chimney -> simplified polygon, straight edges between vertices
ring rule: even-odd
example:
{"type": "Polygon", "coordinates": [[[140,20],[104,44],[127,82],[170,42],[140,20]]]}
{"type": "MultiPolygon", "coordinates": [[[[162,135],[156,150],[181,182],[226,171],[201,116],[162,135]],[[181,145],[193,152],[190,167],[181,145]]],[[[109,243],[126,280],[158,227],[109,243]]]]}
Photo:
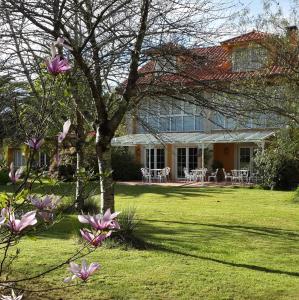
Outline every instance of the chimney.
{"type": "Polygon", "coordinates": [[[291,26],[286,27],[286,31],[287,37],[288,38],[291,45],[296,46],[298,43],[298,27],[295,25],[291,26]]]}

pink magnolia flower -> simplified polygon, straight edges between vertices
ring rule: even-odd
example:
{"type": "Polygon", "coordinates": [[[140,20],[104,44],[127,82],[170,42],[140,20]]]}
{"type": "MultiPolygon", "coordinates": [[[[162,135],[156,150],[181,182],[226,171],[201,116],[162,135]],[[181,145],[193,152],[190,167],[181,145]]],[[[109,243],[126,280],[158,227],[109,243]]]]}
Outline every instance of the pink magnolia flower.
{"type": "Polygon", "coordinates": [[[17,234],[21,232],[24,229],[29,226],[35,225],[37,222],[36,215],[36,211],[32,211],[28,212],[21,217],[21,220],[17,219],[16,220],[13,212],[9,214],[9,219],[7,225],[13,233],[17,234]]]}
{"type": "Polygon", "coordinates": [[[61,37],[58,37],[56,41],[55,43],[54,41],[54,46],[61,47],[63,47],[69,50],[73,50],[73,48],[67,44],[64,42],[66,42],[65,38],[61,37]]]}
{"type": "Polygon", "coordinates": [[[16,170],[15,172],[14,167],[13,161],[10,165],[10,169],[9,176],[10,180],[14,183],[16,183],[16,182],[21,176],[23,172],[23,168],[22,167],[16,170]]]}
{"type": "Polygon", "coordinates": [[[26,142],[24,143],[27,144],[30,148],[34,150],[38,150],[42,145],[44,143],[44,139],[36,138],[31,138],[26,142]]]}
{"type": "Polygon", "coordinates": [[[64,282],[69,282],[77,277],[84,281],[86,281],[90,275],[91,276],[98,268],[99,270],[100,266],[98,263],[91,263],[88,267],[86,260],[83,259],[82,262],[82,266],[80,266],[77,264],[73,262],[70,263],[70,266],[69,271],[74,274],[73,275],[64,279],[64,282]]]}
{"type": "Polygon", "coordinates": [[[59,203],[61,199],[61,198],[56,196],[52,194],[53,195],[45,195],[44,197],[40,198],[35,195],[29,195],[27,198],[37,209],[42,210],[52,210],[56,208],[59,203]]]}
{"type": "Polygon", "coordinates": [[[44,220],[42,221],[48,222],[52,222],[54,218],[54,213],[50,211],[38,211],[38,215],[44,220]]]}
{"type": "Polygon", "coordinates": [[[50,47],[52,58],[53,58],[58,54],[57,52],[57,48],[61,48],[63,47],[69,50],[73,50],[73,48],[64,42],[67,41],[62,37],[58,37],[56,41],[52,43],[50,47]]]}
{"type": "Polygon", "coordinates": [[[60,143],[64,140],[68,133],[71,125],[71,120],[68,120],[64,123],[63,128],[63,132],[60,132],[58,136],[58,142],[60,143]]]}
{"type": "Polygon", "coordinates": [[[78,218],[81,223],[89,224],[96,230],[105,230],[116,229],[120,229],[119,223],[115,220],[115,219],[119,213],[120,212],[116,212],[112,214],[110,209],[107,209],[107,210],[103,216],[100,214],[92,216],[88,215],[79,215],[78,218]]]}
{"type": "Polygon", "coordinates": [[[111,231],[110,231],[107,233],[103,233],[96,235],[95,235],[90,231],[86,229],[80,229],[81,234],[83,238],[84,239],[89,242],[92,246],[96,247],[101,246],[103,241],[111,235],[111,231]]]}
{"type": "Polygon", "coordinates": [[[53,58],[51,58],[46,61],[47,68],[48,72],[55,76],[61,73],[63,73],[70,70],[71,68],[71,66],[69,64],[67,59],[64,59],[62,58],[58,55],[57,55],[53,58]]]}
{"type": "Polygon", "coordinates": [[[0,299],[3,300],[21,300],[23,296],[24,295],[21,295],[17,296],[14,292],[14,290],[11,291],[11,296],[9,296],[1,295],[1,298],[0,299]]]}

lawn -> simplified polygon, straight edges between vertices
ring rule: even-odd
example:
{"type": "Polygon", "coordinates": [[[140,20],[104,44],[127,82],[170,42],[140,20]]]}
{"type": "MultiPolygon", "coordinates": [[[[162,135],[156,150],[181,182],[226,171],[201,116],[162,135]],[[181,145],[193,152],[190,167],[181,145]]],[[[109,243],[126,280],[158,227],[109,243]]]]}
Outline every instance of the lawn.
{"type": "MultiPolygon", "coordinates": [[[[70,288],[66,290],[55,290],[47,292],[40,297],[31,294],[30,299],[159,299],[299,299],[299,202],[292,200],[294,194],[290,192],[266,191],[255,189],[168,187],[117,185],[116,190],[116,208],[121,211],[129,206],[136,208],[140,223],[136,234],[148,243],[148,248],[144,250],[102,247],[92,254],[87,260],[100,262],[103,268],[84,286],[70,288]]],[[[27,239],[22,242],[22,250],[20,258],[15,266],[14,274],[35,274],[63,260],[78,247],[77,234],[79,225],[75,216],[69,215],[50,230],[34,239],[27,239]]],[[[63,286],[62,279],[68,275],[65,267],[47,276],[35,288],[63,286]]],[[[57,193],[69,195],[71,185],[66,183],[55,187],[57,193]]]]}

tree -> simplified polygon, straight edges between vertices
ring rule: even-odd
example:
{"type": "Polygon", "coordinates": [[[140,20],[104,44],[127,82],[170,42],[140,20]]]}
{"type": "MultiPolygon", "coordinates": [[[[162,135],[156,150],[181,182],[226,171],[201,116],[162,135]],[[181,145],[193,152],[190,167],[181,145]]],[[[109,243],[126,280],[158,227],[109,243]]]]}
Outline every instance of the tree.
{"type": "MultiPolygon", "coordinates": [[[[24,53],[28,55],[28,60],[47,55],[46,50],[50,43],[60,37],[64,36],[65,42],[61,47],[60,55],[70,56],[88,88],[90,94],[88,115],[77,106],[82,117],[92,125],[96,135],[95,144],[100,176],[101,194],[101,210],[114,209],[114,193],[111,172],[111,141],[125,114],[137,105],[140,100],[139,90],[139,82],[140,74],[138,70],[146,58],[147,50],[173,40],[191,45],[206,43],[210,40],[220,35],[215,26],[221,27],[223,22],[228,15],[224,16],[222,11],[231,7],[225,3],[220,5],[216,2],[200,0],[179,2],[170,0],[165,1],[143,0],[96,1],[92,0],[78,1],[61,0],[41,1],[18,1],[8,0],[1,2],[1,8],[5,19],[4,26],[10,23],[9,37],[20,39],[17,45],[22,53],[19,58],[21,62],[24,53]],[[63,53],[62,47],[66,45],[70,50],[63,53]],[[30,57],[28,46],[35,48],[30,57]]],[[[185,91],[178,86],[170,93],[173,95],[185,91]]]]}

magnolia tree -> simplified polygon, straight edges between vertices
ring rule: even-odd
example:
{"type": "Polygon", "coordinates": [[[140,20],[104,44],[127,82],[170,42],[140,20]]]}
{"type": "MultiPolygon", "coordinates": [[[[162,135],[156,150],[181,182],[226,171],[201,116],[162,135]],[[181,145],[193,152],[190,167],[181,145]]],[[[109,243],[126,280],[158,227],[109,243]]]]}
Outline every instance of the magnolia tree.
{"type": "MultiPolygon", "coordinates": [[[[95,132],[95,149],[100,177],[100,184],[101,212],[109,209],[114,210],[114,194],[111,165],[111,141],[117,129],[127,112],[135,108],[144,95],[140,93],[139,79],[142,75],[138,70],[148,58],[148,50],[169,42],[180,43],[190,47],[205,45],[226,33],[224,23],[229,20],[233,6],[230,2],[226,3],[212,0],[161,1],[151,0],[134,0],[100,1],[90,0],[80,1],[74,0],[12,1],[1,1],[1,10],[3,17],[3,24],[6,34],[3,41],[17,40],[17,52],[26,54],[28,59],[24,60],[22,55],[18,57],[19,65],[18,69],[25,74],[36,71],[27,67],[33,60],[48,52],[46,46],[53,43],[51,60],[48,64],[48,69],[53,75],[68,70],[68,65],[65,59],[68,58],[72,65],[72,69],[68,80],[71,87],[70,91],[75,102],[76,117],[78,126],[76,131],[80,133],[82,142],[82,126],[87,125],[95,132]],[[85,97],[81,98],[83,89],[85,97]]],[[[179,82],[170,94],[181,94],[185,91],[179,82]]],[[[82,159],[81,143],[78,143],[78,159],[82,159]]],[[[202,93],[198,92],[199,104],[203,104],[202,93]]]]}
{"type": "MultiPolygon", "coordinates": [[[[90,228],[84,228],[80,230],[82,238],[85,241],[79,249],[71,256],[66,260],[56,265],[49,268],[38,274],[29,274],[25,277],[17,278],[13,278],[10,271],[12,265],[21,254],[19,243],[22,238],[29,234],[34,235],[33,227],[38,227],[41,231],[43,225],[51,225],[55,220],[55,213],[62,199],[54,195],[45,195],[42,197],[34,192],[32,183],[34,179],[31,175],[30,171],[35,153],[42,147],[43,139],[32,138],[26,142],[30,149],[29,161],[26,172],[21,168],[16,170],[11,163],[9,176],[15,188],[14,195],[6,194],[2,198],[2,207],[0,221],[0,234],[2,254],[0,265],[0,286],[4,292],[12,288],[11,295],[2,295],[0,299],[22,299],[22,293],[24,290],[27,294],[43,292],[43,290],[28,289],[24,286],[28,281],[42,277],[51,272],[69,263],[70,276],[64,279],[65,284],[66,283],[77,278],[85,283],[93,273],[100,268],[99,264],[94,262],[89,265],[84,258],[81,265],[75,263],[76,260],[81,259],[101,246],[104,240],[110,236],[112,231],[121,228],[115,219],[119,213],[111,213],[109,209],[102,215],[78,215],[79,222],[90,226],[90,228]],[[24,177],[20,182],[20,176],[24,177]]],[[[64,139],[67,131],[63,131],[58,137],[61,142],[64,139]]],[[[30,286],[34,286],[32,282],[30,286]]]]}
{"type": "MultiPolygon", "coordinates": [[[[13,195],[3,193],[1,197],[0,235],[2,254],[0,261],[0,286],[4,294],[11,289],[11,295],[2,295],[0,299],[9,299],[14,300],[23,298],[23,294],[43,293],[43,289],[34,289],[34,285],[33,280],[41,278],[57,269],[69,264],[69,269],[70,275],[63,280],[67,283],[75,279],[86,282],[92,274],[100,268],[99,263],[93,262],[88,264],[84,257],[95,250],[100,247],[105,239],[111,236],[112,231],[121,228],[116,220],[118,213],[111,213],[109,208],[104,214],[92,215],[79,215],[77,220],[90,227],[80,229],[83,243],[70,257],[54,266],[52,266],[37,274],[29,274],[25,277],[15,278],[15,273],[11,273],[12,265],[18,258],[22,254],[19,243],[27,234],[34,235],[37,228],[41,231],[55,223],[57,209],[61,202],[61,198],[52,194],[48,194],[43,196],[34,193],[34,183],[36,178],[32,173],[35,156],[41,149],[44,143],[44,139],[42,135],[46,131],[39,131],[36,127],[33,131],[36,135],[28,138],[25,143],[29,149],[29,153],[26,168],[15,169],[14,164],[11,163],[10,168],[9,177],[14,187],[14,191],[13,195]],[[82,260],[81,264],[75,263],[75,260],[82,260]],[[30,283],[30,289],[26,288],[28,280],[30,283]]],[[[64,41],[58,40],[57,43],[52,45],[52,57],[46,61],[47,70],[54,78],[54,84],[57,76],[60,76],[71,68],[67,60],[60,57],[55,51],[55,48],[64,41]]],[[[63,130],[58,135],[58,144],[62,143],[67,136],[71,124],[70,119],[64,123],[63,130]]],[[[56,159],[59,165],[59,155],[56,159]]]]}

